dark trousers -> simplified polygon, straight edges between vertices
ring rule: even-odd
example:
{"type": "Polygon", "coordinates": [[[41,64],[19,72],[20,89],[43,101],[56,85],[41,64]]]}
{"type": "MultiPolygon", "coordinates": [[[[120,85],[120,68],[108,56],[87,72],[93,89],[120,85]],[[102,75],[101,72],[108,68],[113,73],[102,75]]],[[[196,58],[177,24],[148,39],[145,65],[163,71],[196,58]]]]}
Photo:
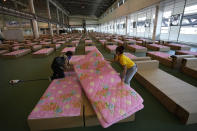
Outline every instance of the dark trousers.
{"type": "Polygon", "coordinates": [[[51,77],[52,80],[56,79],[63,78],[65,77],[64,70],[55,70],[52,76],[51,77]]]}

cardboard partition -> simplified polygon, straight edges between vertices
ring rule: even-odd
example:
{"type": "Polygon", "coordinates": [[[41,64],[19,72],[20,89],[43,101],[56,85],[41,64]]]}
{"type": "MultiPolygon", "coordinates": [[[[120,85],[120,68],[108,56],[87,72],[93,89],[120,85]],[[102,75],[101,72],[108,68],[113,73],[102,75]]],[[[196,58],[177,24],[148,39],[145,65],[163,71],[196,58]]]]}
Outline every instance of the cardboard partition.
{"type": "Polygon", "coordinates": [[[80,109],[82,109],[81,112],[80,116],[70,117],[61,117],[42,119],[28,119],[28,124],[31,130],[32,131],[45,130],[52,129],[67,128],[78,127],[82,127],[84,126],[83,117],[83,108],[80,109]]]}

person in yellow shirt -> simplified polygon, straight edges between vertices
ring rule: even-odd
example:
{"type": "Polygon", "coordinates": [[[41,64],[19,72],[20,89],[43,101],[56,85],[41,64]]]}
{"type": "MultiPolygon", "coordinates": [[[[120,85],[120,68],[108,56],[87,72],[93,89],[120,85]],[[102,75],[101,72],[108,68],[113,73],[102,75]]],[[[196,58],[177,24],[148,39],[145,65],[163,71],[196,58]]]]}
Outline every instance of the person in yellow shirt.
{"type": "Polygon", "coordinates": [[[121,80],[123,84],[123,82],[130,86],[130,82],[133,77],[137,71],[137,67],[135,63],[128,57],[124,55],[124,47],[122,46],[118,46],[116,49],[116,54],[113,61],[110,62],[118,62],[122,65],[124,70],[123,71],[121,74],[121,80]]]}

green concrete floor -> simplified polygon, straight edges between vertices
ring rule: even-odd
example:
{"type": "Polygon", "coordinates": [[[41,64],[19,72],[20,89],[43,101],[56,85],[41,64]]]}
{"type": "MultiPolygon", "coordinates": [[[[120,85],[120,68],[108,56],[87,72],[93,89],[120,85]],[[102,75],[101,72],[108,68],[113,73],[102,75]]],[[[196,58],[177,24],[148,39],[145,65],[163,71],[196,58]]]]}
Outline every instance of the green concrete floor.
{"type": "MultiPolygon", "coordinates": [[[[17,59],[6,59],[0,58],[0,96],[0,130],[5,131],[11,130],[14,131],[18,130],[21,131],[28,131],[27,117],[34,107],[50,83],[49,81],[38,81],[34,82],[22,83],[14,87],[9,85],[8,81],[12,79],[20,79],[24,80],[42,78],[48,78],[51,74],[50,65],[52,61],[55,56],[59,55],[61,49],[49,56],[41,58],[34,58],[30,55],[25,56],[17,59]]],[[[85,130],[89,131],[110,130],[118,131],[122,130],[127,131],[134,131],[155,130],[164,131],[168,130],[179,131],[197,131],[197,124],[189,125],[185,125],[181,124],[177,117],[167,111],[165,107],[143,87],[134,79],[131,82],[131,87],[135,89],[144,99],[144,109],[136,113],[136,121],[132,122],[116,124],[104,130],[101,126],[87,127],[77,128],[63,129],[59,129],[55,131],[70,131],[85,130]]],[[[160,66],[161,69],[191,84],[197,86],[197,81],[183,74],[178,71],[175,71],[164,66],[160,66]]],[[[113,56],[104,50],[102,46],[97,43],[96,46],[106,58],[112,58],[113,56]]],[[[78,54],[84,54],[84,44],[85,43],[81,42],[76,50],[78,54]]],[[[113,62],[112,66],[119,72],[121,71],[121,67],[113,62]]],[[[142,56],[146,54],[134,54],[138,56],[142,56]]]]}

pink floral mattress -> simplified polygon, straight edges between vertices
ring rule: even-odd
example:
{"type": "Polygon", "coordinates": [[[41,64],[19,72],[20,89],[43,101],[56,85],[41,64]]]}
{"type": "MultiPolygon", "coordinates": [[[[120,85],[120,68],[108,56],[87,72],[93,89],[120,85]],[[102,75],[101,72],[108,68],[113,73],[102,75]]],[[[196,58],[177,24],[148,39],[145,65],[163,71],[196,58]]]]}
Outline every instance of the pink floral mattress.
{"type": "Polygon", "coordinates": [[[96,50],[98,49],[94,46],[86,46],[85,49],[86,53],[88,51],[96,50]]]}
{"type": "Polygon", "coordinates": [[[11,50],[17,51],[15,50],[19,50],[20,47],[23,47],[21,46],[15,46],[11,48],[13,49],[11,50]]]}
{"type": "Polygon", "coordinates": [[[25,44],[25,46],[32,46],[36,44],[31,43],[27,43],[29,44],[25,44]]]}
{"type": "Polygon", "coordinates": [[[131,39],[124,39],[127,41],[135,41],[137,40],[131,39]]]}
{"type": "Polygon", "coordinates": [[[167,45],[171,46],[172,44],[172,46],[177,47],[190,47],[190,46],[179,44],[178,44],[171,43],[167,45]]]}
{"type": "Polygon", "coordinates": [[[43,42],[45,41],[39,43],[42,45],[52,44],[50,43],[52,42],[43,42]]]}
{"type": "Polygon", "coordinates": [[[75,45],[79,44],[79,40],[77,40],[70,42],[73,44],[77,44],[75,45]]]}
{"type": "Polygon", "coordinates": [[[104,44],[104,43],[108,41],[104,40],[99,40],[100,43],[104,44]]]}
{"type": "Polygon", "coordinates": [[[89,44],[87,43],[92,43],[92,40],[85,40],[85,43],[89,44]]]}
{"type": "Polygon", "coordinates": [[[142,45],[143,41],[136,41],[136,43],[141,43],[142,45]]]}
{"type": "Polygon", "coordinates": [[[169,54],[157,51],[158,52],[148,52],[148,53],[162,58],[167,59],[171,59],[170,55],[171,56],[170,54],[169,54]]]}
{"type": "Polygon", "coordinates": [[[145,49],[147,48],[137,45],[127,45],[130,47],[137,49],[145,49]]]}
{"type": "Polygon", "coordinates": [[[12,46],[19,46],[23,45],[18,43],[16,44],[12,44],[12,46]]]}
{"type": "Polygon", "coordinates": [[[49,118],[62,117],[66,117],[79,116],[81,112],[81,89],[80,85],[78,81],[77,75],[74,73],[65,73],[65,77],[66,78],[53,80],[41,98],[31,113],[28,117],[28,119],[38,119],[49,118]]]}
{"type": "Polygon", "coordinates": [[[55,44],[56,48],[57,48],[61,47],[61,44],[55,44]]]}
{"type": "Polygon", "coordinates": [[[10,51],[7,50],[0,50],[0,55],[6,53],[10,51]]]}
{"type": "Polygon", "coordinates": [[[120,84],[121,80],[118,73],[111,67],[109,63],[104,60],[101,56],[93,51],[92,51],[83,59],[80,60],[80,63],[74,65],[75,70],[78,75],[80,81],[82,85],[82,87],[86,95],[90,101],[96,114],[98,119],[103,127],[106,128],[115,123],[130,116],[131,115],[140,110],[144,107],[142,103],[143,103],[143,100],[139,94],[129,86],[120,84]]]}
{"type": "Polygon", "coordinates": [[[64,44],[66,42],[64,41],[61,41],[57,42],[57,44],[64,44]]]}
{"type": "Polygon", "coordinates": [[[28,52],[32,51],[29,49],[22,49],[20,50],[19,50],[11,52],[4,54],[2,55],[9,56],[14,56],[28,52]]]}
{"type": "Polygon", "coordinates": [[[112,51],[116,50],[117,46],[118,45],[107,45],[106,47],[112,51]]]}
{"type": "Polygon", "coordinates": [[[75,48],[77,47],[67,47],[63,49],[62,52],[63,53],[67,53],[65,52],[70,51],[75,52],[75,48]]]}
{"type": "Polygon", "coordinates": [[[182,51],[177,51],[175,52],[179,52],[186,55],[193,55],[197,57],[197,52],[186,51],[180,50],[182,51]]]}
{"type": "Polygon", "coordinates": [[[167,46],[163,46],[158,44],[149,44],[149,46],[160,48],[169,48],[167,46]]]}
{"type": "Polygon", "coordinates": [[[138,58],[136,56],[130,53],[125,53],[123,54],[131,59],[138,58]]]}
{"type": "Polygon", "coordinates": [[[113,39],[113,41],[119,43],[123,44],[124,42],[120,40],[116,39],[113,39]]]}
{"type": "Polygon", "coordinates": [[[35,45],[31,47],[33,47],[33,49],[41,49],[42,47],[42,45],[35,45]]]}
{"type": "Polygon", "coordinates": [[[52,51],[54,51],[54,48],[46,48],[39,50],[32,54],[35,54],[33,55],[40,54],[46,54],[52,51]]]}
{"type": "Polygon", "coordinates": [[[84,59],[86,55],[75,55],[73,56],[72,56],[69,62],[71,64],[78,64],[78,63],[83,57],[84,59]]]}

